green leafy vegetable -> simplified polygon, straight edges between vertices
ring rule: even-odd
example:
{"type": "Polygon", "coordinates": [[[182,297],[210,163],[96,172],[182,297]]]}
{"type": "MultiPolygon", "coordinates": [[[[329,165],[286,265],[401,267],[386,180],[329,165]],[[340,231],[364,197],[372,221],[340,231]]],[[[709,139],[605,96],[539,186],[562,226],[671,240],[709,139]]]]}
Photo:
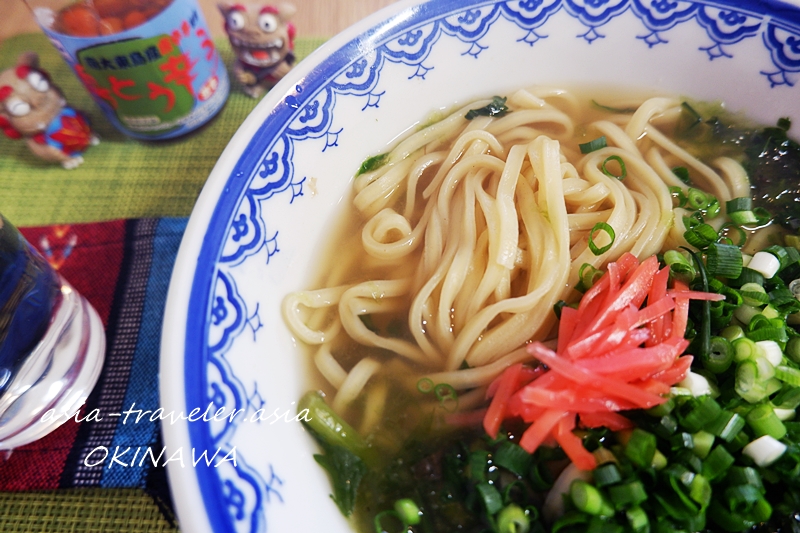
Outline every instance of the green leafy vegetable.
{"type": "Polygon", "coordinates": [[[387,153],[380,154],[370,157],[363,161],[356,175],[357,176],[376,170],[381,167],[387,162],[389,154],[387,153]]]}
{"type": "Polygon", "coordinates": [[[325,454],[315,454],[314,458],[328,473],[331,479],[333,491],[332,498],[344,516],[350,516],[354,510],[358,488],[367,469],[363,461],[351,451],[343,447],[329,444],[322,439],[317,439],[325,454]]]}
{"type": "Polygon", "coordinates": [[[492,102],[483,107],[469,110],[465,116],[466,120],[471,120],[479,116],[498,117],[504,116],[506,114],[510,111],[506,104],[507,97],[494,96],[492,102]]]}

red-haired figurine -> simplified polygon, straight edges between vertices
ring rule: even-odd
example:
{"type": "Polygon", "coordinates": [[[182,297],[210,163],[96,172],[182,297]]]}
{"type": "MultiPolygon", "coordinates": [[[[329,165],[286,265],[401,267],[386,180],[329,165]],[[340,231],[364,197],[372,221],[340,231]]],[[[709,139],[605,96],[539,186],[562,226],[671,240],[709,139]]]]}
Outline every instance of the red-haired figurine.
{"type": "Polygon", "coordinates": [[[29,52],[21,54],[15,67],[0,72],[0,129],[11,139],[24,139],[33,154],[47,161],[60,163],[65,169],[74,169],[83,162],[82,153],[91,145],[96,145],[100,141],[92,132],[85,114],[68,106],[59,88],[52,84],[47,73],[39,68],[38,56],[34,53],[29,52]]]}
{"type": "Polygon", "coordinates": [[[236,57],[233,74],[242,86],[244,92],[254,98],[259,98],[289,72],[295,62],[294,48],[295,26],[289,22],[296,10],[293,5],[284,3],[277,6],[252,3],[245,4],[231,3],[223,3],[218,6],[225,20],[225,29],[236,57]]]}

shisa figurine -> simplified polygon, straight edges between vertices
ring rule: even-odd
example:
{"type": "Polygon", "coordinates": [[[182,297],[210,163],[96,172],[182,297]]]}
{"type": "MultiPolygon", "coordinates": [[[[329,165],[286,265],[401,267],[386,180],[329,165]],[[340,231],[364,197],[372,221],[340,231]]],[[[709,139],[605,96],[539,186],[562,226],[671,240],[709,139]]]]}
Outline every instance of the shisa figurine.
{"type": "Polygon", "coordinates": [[[39,58],[34,52],[27,52],[20,55],[16,66],[0,72],[0,129],[11,139],[24,139],[32,153],[43,160],[60,163],[65,169],[74,169],[83,162],[82,154],[91,145],[96,145],[100,141],[92,132],[87,116],[82,112],[68,106],[61,90],[52,83],[47,73],[39,67],[39,58]]]}
{"type": "Polygon", "coordinates": [[[254,98],[259,98],[290,71],[295,61],[294,48],[295,27],[289,21],[297,9],[292,4],[284,3],[277,6],[253,2],[246,4],[218,4],[225,20],[225,30],[228,35],[236,59],[233,69],[234,75],[241,85],[244,92],[254,98]]]}

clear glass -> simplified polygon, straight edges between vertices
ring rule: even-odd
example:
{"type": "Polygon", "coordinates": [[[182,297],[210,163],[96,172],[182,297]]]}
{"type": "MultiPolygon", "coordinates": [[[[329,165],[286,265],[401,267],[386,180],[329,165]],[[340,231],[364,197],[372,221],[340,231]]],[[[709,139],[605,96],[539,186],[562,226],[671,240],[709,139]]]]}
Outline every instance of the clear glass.
{"type": "Polygon", "coordinates": [[[73,416],[84,402],[98,379],[104,358],[105,334],[101,320],[89,303],[68,284],[0,213],[0,449],[11,449],[41,438],[73,416]]]}

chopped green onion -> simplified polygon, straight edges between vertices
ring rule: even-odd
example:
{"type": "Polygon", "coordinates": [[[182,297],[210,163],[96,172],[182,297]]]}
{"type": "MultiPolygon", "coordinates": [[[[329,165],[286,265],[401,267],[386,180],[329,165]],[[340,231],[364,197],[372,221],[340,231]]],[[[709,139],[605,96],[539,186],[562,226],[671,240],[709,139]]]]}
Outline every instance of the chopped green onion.
{"type": "Polygon", "coordinates": [[[705,215],[710,219],[712,219],[719,215],[721,208],[719,201],[716,197],[709,197],[710,199],[707,206],[704,209],[705,215]]]}
{"type": "Polygon", "coordinates": [[[786,429],[783,423],[775,414],[771,405],[765,403],[758,405],[748,412],[745,418],[756,437],[768,435],[775,439],[779,439],[786,435],[786,429]]]}
{"type": "Polygon", "coordinates": [[[538,491],[546,491],[553,487],[554,480],[552,474],[543,461],[534,463],[529,473],[529,477],[533,488],[538,491]]]}
{"type": "Polygon", "coordinates": [[[751,211],[753,207],[752,198],[750,197],[739,197],[730,200],[726,202],[726,212],[730,215],[731,213],[745,211],[751,211]]]}
{"type": "Polygon", "coordinates": [[[588,290],[590,288],[602,277],[603,271],[599,270],[589,263],[584,263],[579,270],[579,277],[584,289],[588,290]]]}
{"type": "Polygon", "coordinates": [[[704,511],[710,502],[712,494],[712,490],[711,485],[706,477],[701,474],[698,474],[694,476],[689,487],[689,495],[691,499],[701,505],[701,512],[704,511]]]}
{"type": "Polygon", "coordinates": [[[710,451],[715,440],[715,436],[713,434],[703,430],[701,430],[693,434],[693,439],[694,447],[692,450],[695,455],[701,459],[705,459],[710,451]]]}
{"type": "Polygon", "coordinates": [[[532,455],[530,454],[515,442],[505,441],[498,447],[493,456],[493,461],[495,465],[504,468],[517,475],[522,476],[526,474],[530,468],[532,460],[532,455]]]}
{"type": "Polygon", "coordinates": [[[663,438],[669,438],[678,430],[678,424],[677,420],[674,416],[667,414],[660,418],[657,425],[651,428],[654,433],[663,438]]]}
{"type": "Polygon", "coordinates": [[[727,484],[731,486],[742,485],[750,485],[755,487],[762,495],[765,491],[761,476],[755,468],[747,466],[732,466],[729,470],[725,480],[727,484]]]}
{"type": "Polygon", "coordinates": [[[502,497],[497,489],[491,484],[486,481],[476,484],[476,489],[489,515],[493,515],[500,511],[503,507],[502,497]]]}
{"type": "Polygon", "coordinates": [[[694,445],[693,438],[691,434],[686,432],[681,432],[671,436],[668,440],[669,440],[671,448],[674,451],[682,449],[693,449],[694,445]]]}
{"type": "Polygon", "coordinates": [[[702,363],[704,368],[715,374],[719,374],[726,371],[730,366],[734,359],[734,349],[731,343],[723,337],[717,336],[710,338],[709,349],[707,353],[702,357],[702,363]]]}
{"type": "Polygon", "coordinates": [[[622,479],[621,474],[617,466],[612,462],[598,466],[593,473],[594,483],[599,487],[603,487],[617,483],[622,479]]]}
{"type": "Polygon", "coordinates": [[[673,278],[687,282],[687,283],[692,281],[696,275],[696,271],[693,265],[686,256],[676,250],[669,250],[664,253],[664,261],[666,265],[670,267],[670,271],[673,278]]]}
{"type": "Polygon", "coordinates": [[[690,182],[690,177],[689,172],[687,168],[682,166],[678,166],[673,168],[672,169],[673,174],[680,180],[688,185],[690,182]]]}
{"type": "Polygon", "coordinates": [[[787,446],[770,435],[764,435],[749,443],[743,448],[742,453],[750,457],[757,466],[764,467],[768,466],[781,457],[786,450],[787,446]]]}
{"type": "Polygon", "coordinates": [[[640,507],[634,507],[626,510],[626,517],[630,526],[634,533],[644,533],[650,531],[650,525],[647,513],[640,507]]]}
{"type": "Polygon", "coordinates": [[[702,190],[691,187],[687,190],[687,204],[691,209],[700,210],[706,208],[709,204],[712,198],[702,190]]]}
{"type": "Polygon", "coordinates": [[[683,208],[686,204],[687,198],[681,187],[675,186],[670,186],[669,191],[673,199],[673,203],[674,207],[683,208]]]}
{"type": "Polygon", "coordinates": [[[420,523],[422,514],[419,508],[413,500],[408,498],[396,500],[394,508],[403,522],[408,525],[415,525],[420,523]]]}
{"type": "Polygon", "coordinates": [[[791,360],[796,363],[800,363],[800,337],[793,337],[787,342],[785,350],[785,355],[791,360]]]}
{"type": "Polygon", "coordinates": [[[631,433],[630,437],[625,447],[624,453],[633,463],[641,467],[645,468],[651,465],[656,449],[656,439],[655,435],[651,433],[635,427],[631,433]]]}
{"type": "Polygon", "coordinates": [[[625,164],[622,158],[616,155],[612,155],[605,159],[601,166],[602,170],[605,175],[610,177],[615,178],[621,181],[627,176],[627,172],[625,164]],[[619,174],[615,174],[610,171],[607,167],[608,163],[612,161],[617,162],[620,168],[619,174]]]}
{"type": "Polygon", "coordinates": [[[748,517],[746,517],[739,513],[733,513],[723,505],[716,499],[712,499],[708,509],[708,514],[710,519],[726,531],[743,531],[752,527],[756,522],[748,517]]]}
{"type": "Polygon", "coordinates": [[[608,224],[604,222],[598,222],[592,229],[589,235],[588,245],[593,254],[597,256],[601,255],[610,250],[614,243],[615,237],[615,233],[612,227],[608,224]],[[608,244],[602,247],[598,247],[594,240],[595,234],[602,231],[607,235],[610,241],[608,244]]]}
{"type": "Polygon", "coordinates": [[[703,215],[700,211],[696,211],[688,216],[683,216],[682,218],[685,228],[690,229],[700,224],[705,222],[703,215]]]}
{"type": "Polygon", "coordinates": [[[722,410],[719,404],[710,396],[703,396],[688,402],[682,407],[682,411],[686,411],[686,414],[680,418],[681,423],[688,431],[693,432],[699,431],[709,424],[719,416],[722,410]]]}
{"type": "Polygon", "coordinates": [[[769,297],[762,285],[755,283],[745,283],[740,289],[740,293],[743,299],[744,304],[752,306],[761,306],[769,303],[769,297]]]}
{"type": "Polygon", "coordinates": [[[689,244],[699,249],[703,249],[716,242],[719,237],[717,232],[711,225],[704,223],[700,223],[684,232],[684,237],[689,244]]]}
{"type": "Polygon", "coordinates": [[[445,383],[435,385],[434,389],[434,393],[442,408],[449,412],[454,412],[458,406],[458,394],[454,387],[445,383]]]}
{"type": "Polygon", "coordinates": [[[666,401],[658,405],[648,409],[646,412],[652,416],[657,417],[662,417],[668,415],[672,412],[675,407],[676,403],[674,397],[669,397],[666,401]]]}
{"type": "Polygon", "coordinates": [[[707,267],[711,276],[721,276],[729,278],[738,278],[742,269],[742,255],[737,246],[717,243],[710,243],[706,252],[707,256],[707,267]]]}
{"type": "Polygon", "coordinates": [[[728,508],[735,512],[747,512],[762,496],[759,490],[755,487],[747,484],[728,487],[724,492],[724,496],[727,501],[728,508]]]}
{"type": "Polygon", "coordinates": [[[736,325],[732,325],[723,329],[720,333],[721,336],[732,342],[736,340],[745,336],[744,332],[741,326],[736,325]]]}
{"type": "Polygon", "coordinates": [[[758,355],[758,350],[755,342],[745,337],[746,338],[738,338],[732,342],[732,346],[734,349],[734,361],[739,362],[754,358],[758,355]]]}
{"type": "Polygon", "coordinates": [[[743,247],[746,243],[747,239],[747,233],[739,225],[731,223],[726,223],[720,228],[719,232],[720,239],[726,239],[729,243],[738,247],[739,248],[743,247]],[[735,233],[736,241],[731,238],[735,233]]]}
{"type": "Polygon", "coordinates": [[[432,392],[434,388],[434,382],[429,378],[421,378],[417,383],[416,387],[419,392],[425,394],[432,392]]]}
{"type": "Polygon", "coordinates": [[[777,245],[771,245],[763,250],[763,252],[771,254],[776,257],[779,261],[780,266],[779,269],[781,270],[786,267],[789,263],[789,255],[785,248],[781,246],[777,245]]]}
{"type": "Polygon", "coordinates": [[[576,531],[582,531],[587,530],[587,526],[589,519],[587,515],[583,513],[575,511],[571,511],[566,513],[555,521],[551,529],[551,533],[566,533],[576,531]]]}
{"type": "Polygon", "coordinates": [[[800,404],[800,387],[785,387],[772,401],[773,405],[777,408],[795,410],[800,404]]]}
{"type": "Polygon", "coordinates": [[[734,457],[721,445],[717,445],[709,454],[702,466],[702,473],[710,482],[723,476],[735,461],[734,457]]]}
{"type": "Polygon", "coordinates": [[[761,341],[757,341],[756,344],[762,356],[764,357],[775,367],[779,365],[783,362],[783,352],[778,342],[771,340],[763,340],[761,341]]]}
{"type": "Polygon", "coordinates": [[[772,215],[765,208],[761,207],[756,207],[753,212],[757,219],[756,224],[760,226],[765,224],[772,219],[772,215]]]}
{"type": "Polygon", "coordinates": [[[756,216],[753,211],[741,211],[729,213],[729,217],[734,224],[741,226],[751,226],[757,224],[758,220],[756,216]]]}
{"type": "Polygon", "coordinates": [[[745,419],[737,413],[731,411],[723,410],[717,418],[706,428],[708,432],[728,442],[732,442],[743,428],[746,424],[745,419]]]}
{"type": "Polygon", "coordinates": [[[739,276],[736,280],[736,286],[740,287],[748,283],[755,283],[760,285],[764,284],[765,280],[764,276],[760,273],[748,267],[743,267],[742,271],[739,276]]]}
{"type": "Polygon", "coordinates": [[[579,144],[579,146],[581,153],[586,154],[599,150],[607,146],[606,136],[602,136],[586,143],[579,144]]]}
{"type": "Polygon", "coordinates": [[[491,454],[486,450],[480,449],[472,452],[469,456],[469,469],[470,477],[477,482],[482,482],[487,481],[487,475],[492,464],[491,454]]]}
{"type": "Polygon", "coordinates": [[[636,506],[647,500],[647,493],[641,481],[636,480],[628,483],[613,485],[608,488],[608,494],[615,508],[619,510],[631,507],[636,506]]]}
{"type": "Polygon", "coordinates": [[[756,342],[765,341],[787,342],[788,338],[785,327],[764,326],[766,327],[760,327],[747,332],[747,337],[756,342]]]}
{"type": "Polygon", "coordinates": [[[573,503],[577,509],[588,514],[598,516],[612,516],[614,513],[614,509],[597,488],[583,480],[579,479],[574,479],[571,484],[569,493],[573,503]]]}
{"type": "Polygon", "coordinates": [[[530,529],[530,520],[522,508],[515,504],[510,504],[501,510],[497,517],[497,533],[527,533],[530,529]]]}

